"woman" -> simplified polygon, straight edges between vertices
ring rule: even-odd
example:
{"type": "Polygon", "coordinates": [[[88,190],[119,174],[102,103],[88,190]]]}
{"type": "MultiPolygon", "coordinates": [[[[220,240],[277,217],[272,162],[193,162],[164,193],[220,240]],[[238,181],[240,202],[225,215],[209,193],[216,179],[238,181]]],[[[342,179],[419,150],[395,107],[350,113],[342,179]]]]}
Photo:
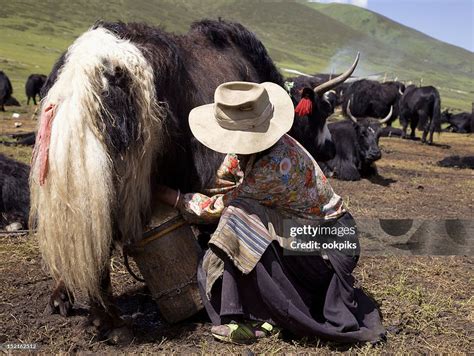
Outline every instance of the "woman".
{"type": "Polygon", "coordinates": [[[338,342],[377,342],[385,338],[385,331],[381,323],[380,316],[372,300],[360,290],[353,287],[354,279],[351,273],[357,264],[359,248],[354,221],[344,207],[341,197],[335,194],[313,157],[296,141],[286,134],[292,126],[294,115],[292,101],[283,88],[271,83],[228,82],[216,88],[215,103],[194,108],[189,115],[190,128],[195,136],[204,146],[227,155],[216,175],[215,186],[204,192],[184,194],[166,187],[161,187],[161,201],[179,208],[188,221],[198,223],[218,223],[198,271],[198,280],[204,305],[214,325],[211,332],[217,339],[232,342],[248,342],[271,334],[281,327],[296,336],[314,336],[338,342]]]}

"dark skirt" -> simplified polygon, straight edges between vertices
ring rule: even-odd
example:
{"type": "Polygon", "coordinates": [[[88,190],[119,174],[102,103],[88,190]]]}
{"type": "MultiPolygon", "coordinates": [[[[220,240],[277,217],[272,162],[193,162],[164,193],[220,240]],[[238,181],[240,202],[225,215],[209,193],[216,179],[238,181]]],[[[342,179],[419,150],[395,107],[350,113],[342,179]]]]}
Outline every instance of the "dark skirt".
{"type": "MultiPolygon", "coordinates": [[[[356,265],[358,256],[352,256],[336,251],[328,251],[329,261],[318,255],[288,255],[277,242],[272,242],[269,246],[256,266],[250,273],[244,274],[238,270],[230,259],[223,255],[224,263],[224,274],[213,285],[210,299],[205,295],[206,273],[200,266],[198,272],[198,280],[204,305],[211,320],[215,325],[225,324],[234,321],[253,320],[266,321],[287,331],[298,337],[318,337],[322,339],[346,343],[363,342],[376,342],[385,339],[385,333],[379,312],[374,302],[361,290],[353,287],[354,280],[352,272],[356,265]]],[[[353,224],[353,218],[347,213],[339,222],[347,226],[353,224]]]]}

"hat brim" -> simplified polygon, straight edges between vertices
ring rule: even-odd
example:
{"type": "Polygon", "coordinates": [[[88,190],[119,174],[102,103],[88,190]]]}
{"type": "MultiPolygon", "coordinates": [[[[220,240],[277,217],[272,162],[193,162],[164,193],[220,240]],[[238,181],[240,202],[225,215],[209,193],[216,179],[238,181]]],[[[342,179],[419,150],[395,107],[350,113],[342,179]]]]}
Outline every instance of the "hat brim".
{"type": "Polygon", "coordinates": [[[189,115],[189,122],[190,128],[193,134],[202,144],[215,151],[222,153],[251,154],[262,151],[272,146],[287,132],[291,129],[294,118],[294,107],[291,99],[286,91],[281,87],[276,84],[269,82],[259,84],[265,87],[268,93],[270,102],[274,105],[273,115],[269,121],[252,129],[252,131],[244,130],[233,130],[224,128],[219,125],[215,117],[214,104],[209,104],[197,107],[192,110],[189,115]]]}

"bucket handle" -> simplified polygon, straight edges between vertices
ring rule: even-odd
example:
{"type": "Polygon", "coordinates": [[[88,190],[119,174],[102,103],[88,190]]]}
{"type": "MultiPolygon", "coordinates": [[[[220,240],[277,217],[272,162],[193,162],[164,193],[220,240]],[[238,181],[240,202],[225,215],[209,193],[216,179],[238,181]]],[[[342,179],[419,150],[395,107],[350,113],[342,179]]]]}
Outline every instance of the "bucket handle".
{"type": "Polygon", "coordinates": [[[129,262],[128,255],[129,257],[128,249],[124,248],[123,251],[124,264],[129,274],[137,281],[145,283],[145,279],[142,278],[137,276],[131,268],[129,264],[129,262]]]}

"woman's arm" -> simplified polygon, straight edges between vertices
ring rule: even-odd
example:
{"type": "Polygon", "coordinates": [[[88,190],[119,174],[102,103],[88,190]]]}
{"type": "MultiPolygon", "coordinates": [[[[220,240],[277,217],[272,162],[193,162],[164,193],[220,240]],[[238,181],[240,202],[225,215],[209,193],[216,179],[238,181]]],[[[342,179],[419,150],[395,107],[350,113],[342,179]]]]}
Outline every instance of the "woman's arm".
{"type": "Polygon", "coordinates": [[[156,192],[156,196],[159,201],[167,205],[178,208],[188,222],[199,223],[214,223],[218,221],[224,209],[223,198],[224,194],[217,194],[210,196],[199,193],[193,193],[181,194],[179,190],[178,191],[163,185],[159,185],[156,192]]]}
{"type": "Polygon", "coordinates": [[[177,191],[173,189],[163,185],[158,185],[156,193],[156,195],[159,201],[167,205],[174,207],[178,207],[181,199],[181,194],[179,190],[177,191]]]}

